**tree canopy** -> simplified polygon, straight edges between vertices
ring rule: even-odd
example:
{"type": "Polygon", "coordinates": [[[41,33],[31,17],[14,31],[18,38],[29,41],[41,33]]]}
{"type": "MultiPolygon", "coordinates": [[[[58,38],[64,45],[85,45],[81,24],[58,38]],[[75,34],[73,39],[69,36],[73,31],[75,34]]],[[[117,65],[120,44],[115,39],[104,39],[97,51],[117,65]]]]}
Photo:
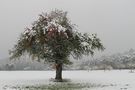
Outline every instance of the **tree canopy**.
{"type": "Polygon", "coordinates": [[[69,59],[70,55],[74,57],[73,58],[77,59],[82,57],[84,55],[93,55],[95,50],[103,50],[104,48],[100,40],[95,33],[90,35],[87,33],[81,33],[76,30],[76,26],[73,24],[72,24],[67,15],[67,12],[65,12],[61,10],[55,10],[48,13],[44,13],[40,14],[38,20],[33,23],[32,24],[30,28],[26,28],[26,30],[22,33],[21,34],[19,39],[14,47],[10,52],[11,56],[11,59],[17,58],[21,57],[24,53],[28,53],[34,59],[43,60],[46,62],[57,62],[65,64],[67,64],[71,61],[69,59]]]}

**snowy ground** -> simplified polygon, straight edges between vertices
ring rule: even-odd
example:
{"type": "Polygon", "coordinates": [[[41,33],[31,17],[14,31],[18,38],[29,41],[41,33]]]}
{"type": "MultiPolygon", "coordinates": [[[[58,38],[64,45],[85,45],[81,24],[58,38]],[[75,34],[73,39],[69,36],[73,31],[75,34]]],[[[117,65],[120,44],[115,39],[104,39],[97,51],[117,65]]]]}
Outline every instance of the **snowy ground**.
{"type": "MultiPolygon", "coordinates": [[[[135,90],[135,73],[130,73],[130,70],[117,70],[105,71],[105,72],[101,70],[96,70],[98,71],[63,71],[63,78],[69,79],[72,81],[70,82],[79,83],[89,83],[99,85],[101,85],[101,87],[96,87],[89,90],[134,90],[135,90]]],[[[10,71],[12,72],[4,71],[0,71],[0,90],[10,90],[12,89],[7,87],[11,86],[15,86],[32,85],[42,85],[52,83],[51,81],[50,83],[50,78],[54,78],[55,74],[55,71],[10,71]]],[[[86,89],[88,90],[90,89],[86,89]]]]}

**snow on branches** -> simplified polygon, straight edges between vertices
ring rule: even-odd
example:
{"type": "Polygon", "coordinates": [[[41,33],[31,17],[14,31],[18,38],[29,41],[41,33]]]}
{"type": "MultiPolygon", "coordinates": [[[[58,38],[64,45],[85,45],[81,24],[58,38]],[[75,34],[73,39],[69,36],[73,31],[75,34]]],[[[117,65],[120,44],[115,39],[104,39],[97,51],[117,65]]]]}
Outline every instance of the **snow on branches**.
{"type": "Polygon", "coordinates": [[[71,25],[68,23],[70,23],[67,19],[66,17],[67,13],[68,12],[56,11],[52,11],[52,12],[48,14],[49,13],[44,13],[40,15],[39,14],[39,18],[37,22],[36,20],[32,25],[33,25],[32,28],[26,28],[26,29],[23,34],[26,36],[26,40],[27,39],[31,37],[35,36],[40,32],[41,32],[45,35],[49,37],[51,37],[57,34],[65,37],[68,38],[68,36],[66,32],[67,28],[68,27],[63,24],[66,24],[71,25]]]}
{"type": "Polygon", "coordinates": [[[12,51],[12,58],[20,57],[24,53],[26,52],[30,54],[30,56],[35,57],[36,57],[39,59],[44,59],[48,61],[49,62],[66,63],[70,62],[68,59],[68,58],[71,54],[75,59],[81,58],[84,54],[85,55],[93,54],[95,49],[98,49],[103,50],[104,47],[103,46],[99,39],[97,38],[95,34],[91,36],[88,34],[83,34],[76,31],[74,30],[76,29],[74,24],[71,24],[71,23],[67,16],[67,12],[64,12],[60,10],[54,10],[56,11],[52,11],[49,13],[44,13],[40,14],[38,20],[37,20],[33,22],[30,28],[26,28],[26,30],[22,33],[20,38],[15,46],[12,51]]]}

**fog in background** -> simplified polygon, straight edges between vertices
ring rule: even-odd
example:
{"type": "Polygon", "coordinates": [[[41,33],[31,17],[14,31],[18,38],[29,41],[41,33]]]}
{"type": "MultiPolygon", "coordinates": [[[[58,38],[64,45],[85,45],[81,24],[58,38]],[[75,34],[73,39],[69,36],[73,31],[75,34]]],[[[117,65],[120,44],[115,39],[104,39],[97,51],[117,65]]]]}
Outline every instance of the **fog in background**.
{"type": "Polygon", "coordinates": [[[66,11],[68,11],[68,15],[73,23],[78,25],[78,27],[79,31],[84,32],[93,33],[97,33],[99,38],[101,38],[102,41],[105,47],[106,48],[104,52],[97,53],[97,57],[98,56],[105,54],[110,54],[118,52],[122,52],[127,50],[131,48],[135,49],[135,41],[134,43],[135,35],[135,1],[133,0],[0,0],[0,59],[4,58],[9,57],[8,50],[12,48],[16,42],[19,37],[20,33],[24,31],[24,28],[29,27],[33,21],[37,20],[39,14],[43,12],[47,12],[56,9],[54,8],[59,9],[66,11]]]}

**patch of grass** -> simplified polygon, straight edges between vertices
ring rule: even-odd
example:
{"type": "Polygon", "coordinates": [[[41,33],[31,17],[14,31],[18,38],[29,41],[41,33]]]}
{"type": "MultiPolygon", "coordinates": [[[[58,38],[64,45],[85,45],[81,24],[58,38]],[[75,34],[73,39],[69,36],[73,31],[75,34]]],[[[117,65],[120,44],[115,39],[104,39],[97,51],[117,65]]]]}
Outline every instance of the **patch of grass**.
{"type": "MultiPolygon", "coordinates": [[[[61,83],[62,82],[71,82],[71,80],[69,79],[62,79],[61,83]]],[[[50,81],[53,82],[60,82],[56,80],[57,79],[51,78],[50,81]]]]}
{"type": "Polygon", "coordinates": [[[98,87],[101,85],[97,85],[88,83],[71,83],[67,82],[69,83],[65,82],[60,82],[62,83],[57,83],[45,85],[38,85],[26,86],[18,87],[20,86],[12,87],[12,89],[17,90],[81,90],[85,88],[89,89],[87,88],[91,89],[90,88],[98,87]]]}

